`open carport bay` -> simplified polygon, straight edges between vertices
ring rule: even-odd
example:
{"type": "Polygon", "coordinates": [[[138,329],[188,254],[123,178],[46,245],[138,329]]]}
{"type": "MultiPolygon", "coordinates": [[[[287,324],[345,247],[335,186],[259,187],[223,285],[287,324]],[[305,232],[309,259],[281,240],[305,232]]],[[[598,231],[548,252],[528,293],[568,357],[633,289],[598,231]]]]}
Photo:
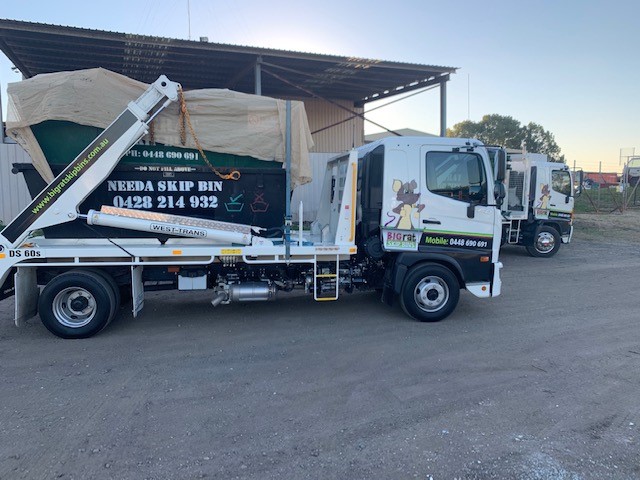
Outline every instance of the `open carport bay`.
{"type": "Polygon", "coordinates": [[[640,478],[640,314],[637,291],[640,262],[640,245],[617,237],[614,244],[579,236],[552,260],[529,258],[521,248],[504,249],[503,296],[481,301],[464,292],[455,314],[439,324],[421,324],[408,319],[398,306],[388,309],[371,294],[345,295],[339,302],[319,304],[301,295],[275,302],[211,308],[207,294],[149,293],[142,317],[134,320],[124,307],[118,320],[97,337],[78,341],[61,340],[49,334],[36,318],[19,330],[12,325],[12,300],[0,303],[0,382],[0,478],[221,478],[359,479],[364,478],[523,478],[527,479],[640,478]]]}

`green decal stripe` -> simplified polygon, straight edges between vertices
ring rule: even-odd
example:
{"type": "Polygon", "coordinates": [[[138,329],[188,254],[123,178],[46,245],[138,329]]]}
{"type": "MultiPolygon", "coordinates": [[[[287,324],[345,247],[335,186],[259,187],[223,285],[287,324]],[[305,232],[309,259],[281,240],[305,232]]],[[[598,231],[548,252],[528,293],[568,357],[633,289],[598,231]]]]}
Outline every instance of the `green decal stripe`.
{"type": "Polygon", "coordinates": [[[462,235],[489,238],[493,238],[493,234],[488,234],[472,232],[467,232],[447,231],[446,231],[423,230],[423,233],[440,234],[462,235]]]}

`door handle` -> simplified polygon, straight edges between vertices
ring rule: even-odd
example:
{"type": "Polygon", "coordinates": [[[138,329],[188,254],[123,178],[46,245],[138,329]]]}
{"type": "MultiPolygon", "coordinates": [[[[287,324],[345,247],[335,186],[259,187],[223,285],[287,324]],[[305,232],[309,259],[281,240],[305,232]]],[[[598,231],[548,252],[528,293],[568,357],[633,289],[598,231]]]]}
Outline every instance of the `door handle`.
{"type": "Polygon", "coordinates": [[[441,220],[440,222],[439,220],[430,218],[431,219],[423,219],[422,222],[424,224],[441,224],[441,220]]]}

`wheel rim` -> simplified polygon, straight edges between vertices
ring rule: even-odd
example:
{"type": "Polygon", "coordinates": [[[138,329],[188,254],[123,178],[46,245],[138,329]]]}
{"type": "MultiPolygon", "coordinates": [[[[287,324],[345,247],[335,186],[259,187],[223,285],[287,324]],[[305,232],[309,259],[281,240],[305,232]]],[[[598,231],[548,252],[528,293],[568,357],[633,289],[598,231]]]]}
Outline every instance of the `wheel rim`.
{"type": "Polygon", "coordinates": [[[449,289],[445,281],[439,277],[435,276],[429,276],[422,279],[416,286],[414,293],[415,301],[418,307],[427,312],[434,312],[440,310],[447,302],[449,298],[449,289]]]}
{"type": "Polygon", "coordinates": [[[538,234],[536,239],[535,246],[536,250],[540,253],[545,254],[550,253],[554,249],[555,245],[555,238],[551,233],[547,232],[542,232],[538,234]]]}
{"type": "Polygon", "coordinates": [[[89,324],[96,314],[96,301],[93,295],[88,291],[82,288],[75,287],[71,287],[65,289],[58,293],[54,299],[52,304],[54,316],[59,323],[67,327],[74,328],[80,328],[89,324]]]}

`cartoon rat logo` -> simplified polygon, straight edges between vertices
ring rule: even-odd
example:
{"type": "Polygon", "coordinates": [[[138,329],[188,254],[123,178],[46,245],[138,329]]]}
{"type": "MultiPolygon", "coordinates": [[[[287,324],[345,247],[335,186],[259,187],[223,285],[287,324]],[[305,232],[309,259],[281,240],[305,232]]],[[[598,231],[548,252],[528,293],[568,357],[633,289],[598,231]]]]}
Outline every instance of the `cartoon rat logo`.
{"type": "Polygon", "coordinates": [[[540,201],[537,207],[536,208],[544,209],[548,209],[548,204],[551,197],[551,193],[548,184],[541,184],[541,194],[540,201]]]}
{"type": "Polygon", "coordinates": [[[416,228],[413,224],[413,218],[418,218],[420,213],[424,208],[425,204],[417,204],[421,193],[414,193],[418,186],[415,180],[405,183],[400,180],[396,179],[393,182],[392,189],[396,194],[396,199],[397,206],[391,210],[396,215],[392,216],[389,212],[387,215],[393,218],[384,226],[387,226],[397,220],[397,222],[394,226],[395,228],[409,230],[416,228]]]}

